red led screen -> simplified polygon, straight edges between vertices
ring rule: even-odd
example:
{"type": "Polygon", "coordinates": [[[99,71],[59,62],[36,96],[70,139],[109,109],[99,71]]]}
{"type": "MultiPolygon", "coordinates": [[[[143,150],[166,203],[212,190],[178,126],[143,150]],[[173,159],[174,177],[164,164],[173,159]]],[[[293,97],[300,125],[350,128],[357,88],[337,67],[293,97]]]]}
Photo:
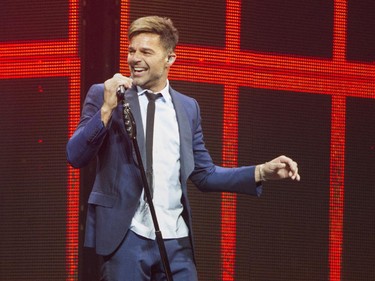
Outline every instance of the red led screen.
{"type": "MultiPolygon", "coordinates": [[[[357,2],[344,0],[303,2],[299,1],[195,1],[183,2],[167,1],[161,2],[122,1],[121,12],[120,70],[127,74],[126,58],[127,52],[126,30],[130,21],[140,16],[155,14],[171,17],[180,32],[180,44],[177,49],[178,58],[172,69],[170,78],[172,86],[198,99],[202,107],[203,121],[217,108],[221,111],[216,120],[222,127],[212,126],[212,122],[203,123],[208,146],[215,159],[225,166],[233,166],[259,163],[279,154],[287,154],[299,161],[303,179],[302,183],[266,183],[266,190],[261,200],[228,194],[221,195],[221,208],[217,211],[217,196],[197,194],[192,188],[191,194],[198,249],[198,266],[201,280],[362,280],[351,268],[360,260],[344,256],[354,247],[355,234],[344,239],[344,225],[352,209],[361,202],[352,198],[345,199],[346,190],[354,188],[346,176],[347,164],[354,156],[347,151],[348,121],[347,105],[349,97],[352,101],[367,99],[371,102],[375,95],[375,68],[373,55],[375,48],[373,20],[370,11],[374,12],[374,5],[368,1],[357,2]],[[359,24],[366,25],[366,34],[357,34],[359,24]],[[348,30],[357,30],[357,33],[348,34],[348,30]],[[222,227],[217,231],[218,218],[222,227]],[[219,264],[219,268],[211,266],[219,264]]],[[[367,146],[368,153],[373,153],[374,135],[370,129],[362,132],[372,145],[367,146]]],[[[373,219],[367,231],[365,245],[374,243],[373,219]]],[[[368,113],[366,126],[373,124],[374,107],[368,113]]],[[[369,276],[375,279],[374,271],[368,271],[368,261],[360,259],[369,276]]],[[[373,185],[368,185],[365,194],[372,194],[373,185]]],[[[374,176],[367,174],[370,183],[374,183],[374,176]]],[[[367,256],[374,258],[374,250],[367,256]]]]}
{"type": "Polygon", "coordinates": [[[2,280],[78,280],[78,235],[79,173],[67,166],[65,155],[65,144],[77,124],[80,112],[80,61],[78,49],[79,35],[78,29],[79,17],[78,0],[63,0],[50,2],[30,3],[26,1],[3,1],[0,16],[1,20],[0,45],[0,82],[2,90],[2,101],[1,110],[3,117],[0,126],[2,133],[0,154],[1,218],[2,223],[0,232],[1,250],[0,276],[2,280]]]}

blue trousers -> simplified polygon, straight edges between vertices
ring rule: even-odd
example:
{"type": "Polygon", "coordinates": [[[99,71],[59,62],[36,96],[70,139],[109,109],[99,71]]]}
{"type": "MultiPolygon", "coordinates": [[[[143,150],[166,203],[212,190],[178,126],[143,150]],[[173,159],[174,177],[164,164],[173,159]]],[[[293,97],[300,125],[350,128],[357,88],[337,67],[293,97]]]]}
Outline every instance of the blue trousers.
{"type": "MultiPolygon", "coordinates": [[[[144,238],[129,230],[120,247],[112,255],[103,257],[104,261],[102,268],[102,274],[101,281],[165,281],[166,279],[163,266],[161,260],[158,246],[156,241],[144,238]]],[[[174,281],[198,281],[197,272],[193,257],[192,249],[189,237],[176,239],[165,239],[165,245],[174,281]]]]}

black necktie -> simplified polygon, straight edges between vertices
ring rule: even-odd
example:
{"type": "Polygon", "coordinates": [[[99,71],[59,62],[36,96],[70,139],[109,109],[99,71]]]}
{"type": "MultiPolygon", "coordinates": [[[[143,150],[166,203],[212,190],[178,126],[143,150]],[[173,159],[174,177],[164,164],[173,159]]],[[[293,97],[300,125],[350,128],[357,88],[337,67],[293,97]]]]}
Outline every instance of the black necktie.
{"type": "Polygon", "coordinates": [[[155,104],[155,100],[163,96],[160,93],[156,94],[146,91],[145,93],[149,101],[148,104],[147,108],[146,129],[146,172],[148,184],[152,195],[153,193],[153,170],[152,166],[153,162],[152,156],[153,152],[153,140],[154,126],[155,104]]]}

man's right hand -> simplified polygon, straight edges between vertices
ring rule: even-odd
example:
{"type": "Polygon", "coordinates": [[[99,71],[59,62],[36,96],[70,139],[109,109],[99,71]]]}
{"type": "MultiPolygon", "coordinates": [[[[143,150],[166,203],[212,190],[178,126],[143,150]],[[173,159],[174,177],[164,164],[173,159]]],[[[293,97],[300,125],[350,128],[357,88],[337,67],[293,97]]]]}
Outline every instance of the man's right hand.
{"type": "Polygon", "coordinates": [[[122,85],[127,89],[132,87],[133,81],[131,78],[126,77],[119,73],[116,73],[113,77],[109,79],[104,82],[104,102],[101,109],[101,119],[105,126],[107,125],[111,117],[113,109],[117,107],[118,103],[117,91],[120,86],[122,85]]]}

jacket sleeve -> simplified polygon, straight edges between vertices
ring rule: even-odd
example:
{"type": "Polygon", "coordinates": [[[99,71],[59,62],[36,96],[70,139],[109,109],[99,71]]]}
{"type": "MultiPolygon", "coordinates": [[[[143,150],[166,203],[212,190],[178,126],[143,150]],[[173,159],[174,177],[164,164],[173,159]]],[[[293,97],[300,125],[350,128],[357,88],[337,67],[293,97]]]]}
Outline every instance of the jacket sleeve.
{"type": "Polygon", "coordinates": [[[82,111],[81,118],[76,130],[68,142],[66,148],[67,160],[74,168],[80,168],[86,165],[95,157],[101,146],[106,135],[107,130],[101,120],[100,109],[103,103],[103,97],[104,91],[103,84],[97,84],[92,86],[89,90],[84,103],[82,111]]]}

